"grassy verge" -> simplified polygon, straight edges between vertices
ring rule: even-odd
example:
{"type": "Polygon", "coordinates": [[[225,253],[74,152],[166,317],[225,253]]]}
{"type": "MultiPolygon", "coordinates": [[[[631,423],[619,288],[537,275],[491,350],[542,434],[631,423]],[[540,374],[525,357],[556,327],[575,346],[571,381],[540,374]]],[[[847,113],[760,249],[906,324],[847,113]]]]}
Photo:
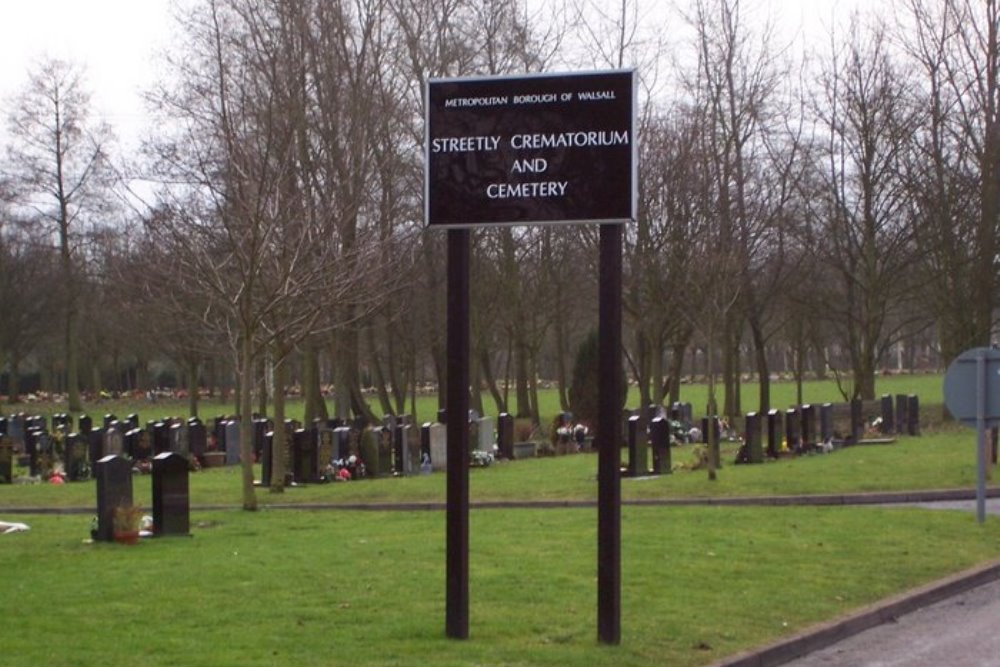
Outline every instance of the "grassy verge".
{"type": "Polygon", "coordinates": [[[1000,551],[1000,520],[992,518],[980,528],[968,514],[907,509],[843,508],[626,508],[623,513],[622,646],[596,649],[595,516],[591,510],[473,511],[471,519],[471,639],[458,641],[444,639],[444,513],[294,512],[196,512],[192,537],[145,541],[136,547],[84,543],[90,519],[78,516],[28,516],[31,532],[1,537],[0,566],[6,580],[0,603],[5,632],[0,665],[426,665],[699,665],[845,612],[885,596],[995,557],[1000,551]]]}
{"type": "MultiPolygon", "coordinates": [[[[718,481],[709,482],[704,471],[681,470],[655,479],[623,480],[622,491],[624,499],[678,498],[851,493],[916,489],[975,488],[975,432],[958,427],[919,437],[902,437],[894,444],[849,447],[830,454],[785,459],[754,466],[733,466],[734,446],[729,445],[718,481]]],[[[523,500],[595,500],[597,457],[591,453],[567,456],[497,463],[488,468],[471,470],[471,497],[472,501],[523,500]]],[[[355,481],[344,484],[312,485],[289,489],[281,495],[258,489],[258,498],[262,504],[281,503],[444,502],[446,475],[437,475],[355,481]]],[[[58,485],[0,485],[0,509],[16,507],[93,507],[97,501],[94,481],[58,485]]],[[[191,502],[195,505],[238,505],[241,500],[239,469],[234,467],[191,473],[191,502]]],[[[134,479],[136,501],[150,503],[150,477],[137,475],[134,479]]],[[[673,461],[686,464],[694,459],[691,446],[672,448],[673,461]]]]}

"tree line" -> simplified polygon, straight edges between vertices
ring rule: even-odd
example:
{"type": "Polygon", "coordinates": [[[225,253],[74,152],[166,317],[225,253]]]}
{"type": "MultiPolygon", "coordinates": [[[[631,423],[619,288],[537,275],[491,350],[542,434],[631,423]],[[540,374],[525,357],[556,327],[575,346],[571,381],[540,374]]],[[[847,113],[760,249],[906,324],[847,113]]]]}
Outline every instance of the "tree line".
{"type": "MultiPolygon", "coordinates": [[[[423,95],[429,77],[636,67],[639,78],[639,219],[625,230],[625,350],[627,369],[645,403],[675,400],[685,377],[697,373],[720,385],[722,414],[738,415],[740,381],[760,378],[760,409],[770,408],[769,380],[777,368],[833,374],[846,397],[874,398],[875,378],[893,351],[929,355],[939,368],[967,347],[990,344],[994,324],[1000,173],[998,0],[898,0],[833,27],[801,53],[769,23],[763,6],[744,0],[692,0],[680,14],[658,13],[656,2],[578,0],[299,0],[200,0],[177,5],[172,49],[157,63],[161,78],[147,93],[151,126],[140,151],[122,156],[111,128],[94,115],[82,66],[48,59],[30,72],[23,90],[5,108],[9,137],[0,179],[0,355],[12,398],[26,365],[41,371],[46,387],[67,392],[70,410],[82,409],[81,388],[150,387],[149,369],[166,361],[189,386],[234,386],[237,412],[283,414],[284,387],[295,384],[306,399],[307,417],[371,415],[370,400],[387,412],[407,412],[423,384],[444,388],[444,236],[422,227],[423,95]]],[[[481,412],[513,410],[538,422],[538,383],[551,380],[567,410],[574,358],[596,324],[596,228],[544,226],[476,230],[472,266],[472,360],[472,406],[481,412]]]]}

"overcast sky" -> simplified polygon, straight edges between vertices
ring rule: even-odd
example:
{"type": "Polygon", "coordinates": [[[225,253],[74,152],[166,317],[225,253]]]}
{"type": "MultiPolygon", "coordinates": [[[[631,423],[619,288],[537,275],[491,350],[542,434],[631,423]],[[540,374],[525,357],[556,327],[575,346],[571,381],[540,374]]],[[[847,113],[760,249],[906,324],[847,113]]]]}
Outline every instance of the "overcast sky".
{"type": "MultiPolygon", "coordinates": [[[[83,63],[95,111],[111,123],[125,143],[130,143],[144,125],[143,110],[140,93],[156,79],[155,54],[167,44],[171,29],[170,0],[1,0],[3,19],[0,23],[0,100],[6,101],[24,85],[28,69],[45,55],[83,63]]],[[[834,20],[840,22],[860,0],[764,0],[785,34],[802,33],[813,39],[822,39],[824,27],[834,20]]],[[[881,4],[875,0],[866,5],[881,4]]],[[[685,0],[676,0],[682,7],[685,0]]]]}

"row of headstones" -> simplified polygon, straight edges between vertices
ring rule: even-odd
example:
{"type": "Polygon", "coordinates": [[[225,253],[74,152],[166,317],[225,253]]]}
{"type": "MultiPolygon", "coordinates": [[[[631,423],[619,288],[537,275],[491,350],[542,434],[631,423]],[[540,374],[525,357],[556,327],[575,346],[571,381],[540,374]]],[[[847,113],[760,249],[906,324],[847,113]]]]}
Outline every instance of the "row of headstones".
{"type": "MultiPolygon", "coordinates": [[[[190,528],[189,462],[182,454],[167,452],[156,455],[152,460],[152,504],[153,534],[157,536],[188,535],[190,528]]],[[[111,541],[113,537],[114,514],[116,508],[133,505],[132,463],[120,455],[109,455],[98,460],[94,466],[97,499],[97,526],[94,539],[100,541],[111,541]]]]}
{"type": "MultiPolygon", "coordinates": [[[[851,445],[861,441],[865,430],[862,400],[856,399],[849,402],[850,418],[850,434],[839,441],[834,441],[833,422],[834,405],[827,403],[817,406],[807,404],[791,408],[785,411],[770,410],[766,416],[766,456],[773,458],[780,456],[782,439],[791,453],[803,453],[812,451],[822,444],[851,445]]],[[[919,398],[914,395],[897,395],[895,400],[886,394],[880,401],[881,416],[879,422],[879,432],[884,435],[898,434],[919,435],[919,398]]],[[[761,439],[762,431],[761,417],[756,413],[748,413],[745,418],[744,438],[745,446],[742,462],[761,463],[765,452],[761,439]]]]}

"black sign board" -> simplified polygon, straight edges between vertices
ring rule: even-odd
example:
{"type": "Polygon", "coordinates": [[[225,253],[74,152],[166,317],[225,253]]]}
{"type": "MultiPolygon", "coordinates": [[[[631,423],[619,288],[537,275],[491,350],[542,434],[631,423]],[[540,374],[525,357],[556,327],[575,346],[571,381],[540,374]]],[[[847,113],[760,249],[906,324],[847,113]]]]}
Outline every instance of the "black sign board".
{"type": "Polygon", "coordinates": [[[497,224],[525,224],[555,222],[623,222],[636,220],[636,208],[635,73],[632,69],[574,74],[444,79],[432,79],[427,83],[425,186],[425,218],[428,227],[470,227],[497,224]]]}

